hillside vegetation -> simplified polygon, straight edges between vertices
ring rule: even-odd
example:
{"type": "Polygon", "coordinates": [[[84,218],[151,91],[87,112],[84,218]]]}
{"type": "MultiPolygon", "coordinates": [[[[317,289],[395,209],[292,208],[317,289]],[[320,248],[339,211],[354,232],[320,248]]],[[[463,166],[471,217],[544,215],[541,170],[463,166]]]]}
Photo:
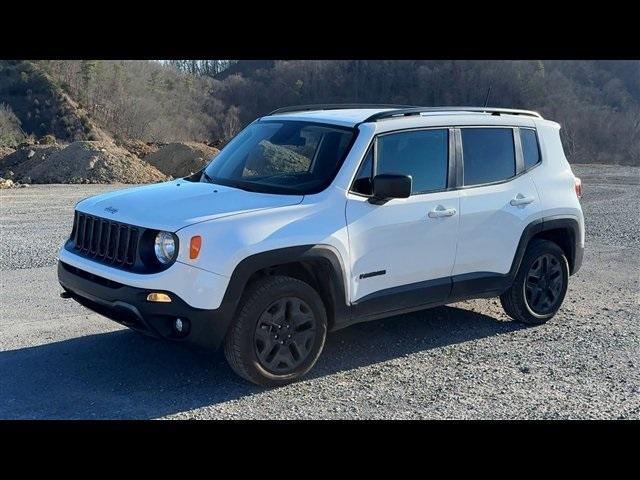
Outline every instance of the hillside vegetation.
{"type": "Polygon", "coordinates": [[[607,163],[640,165],[640,62],[636,61],[290,61],[276,62],[270,67],[256,69],[254,64],[244,70],[242,61],[230,68],[234,73],[218,83],[214,91],[224,105],[238,105],[240,123],[245,124],[256,117],[280,106],[297,104],[350,102],[407,104],[427,106],[471,106],[483,105],[489,86],[491,90],[489,105],[537,110],[544,116],[560,123],[565,150],[570,161],[582,163],[607,163]]]}
{"type": "Polygon", "coordinates": [[[0,117],[0,146],[15,148],[21,137],[40,138],[47,134],[64,141],[103,139],[102,133],[114,139],[118,145],[148,144],[178,142],[199,142],[218,147],[253,119],[281,106],[311,103],[396,103],[429,106],[482,105],[491,86],[489,105],[537,110],[562,125],[562,139],[570,162],[640,165],[640,61],[355,61],[170,61],[50,61],[0,61],[0,117]]]}
{"type": "Polygon", "coordinates": [[[107,136],[91,119],[88,114],[47,75],[42,69],[30,62],[18,61],[2,61],[0,65],[0,131],[0,137],[7,144],[16,143],[24,139],[26,133],[39,138],[48,135],[64,141],[85,140],[104,140],[107,136]],[[14,125],[12,132],[4,132],[2,117],[6,119],[13,115],[19,124],[19,129],[14,125]]]}

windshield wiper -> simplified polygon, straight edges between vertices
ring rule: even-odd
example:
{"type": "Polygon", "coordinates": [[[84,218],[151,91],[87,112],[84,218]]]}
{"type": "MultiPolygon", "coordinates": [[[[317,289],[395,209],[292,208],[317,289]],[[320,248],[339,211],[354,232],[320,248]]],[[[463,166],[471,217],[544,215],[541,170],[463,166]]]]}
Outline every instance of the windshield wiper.
{"type": "Polygon", "coordinates": [[[281,172],[274,174],[265,176],[257,177],[257,179],[261,181],[264,180],[275,178],[282,178],[295,177],[300,176],[300,172],[281,172]]]}
{"type": "Polygon", "coordinates": [[[235,188],[251,192],[264,193],[266,193],[264,191],[259,188],[257,188],[250,186],[245,183],[239,183],[233,182],[230,186],[233,188],[235,188]]]}
{"type": "Polygon", "coordinates": [[[206,171],[203,171],[202,174],[208,182],[209,183],[214,183],[214,179],[207,174],[206,171]]]}

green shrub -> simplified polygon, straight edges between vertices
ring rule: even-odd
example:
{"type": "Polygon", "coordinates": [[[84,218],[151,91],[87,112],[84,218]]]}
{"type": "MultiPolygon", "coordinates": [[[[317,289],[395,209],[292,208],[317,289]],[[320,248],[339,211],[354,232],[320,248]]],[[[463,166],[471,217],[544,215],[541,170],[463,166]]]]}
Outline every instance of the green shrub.
{"type": "Polygon", "coordinates": [[[41,138],[39,143],[49,145],[56,144],[56,139],[54,135],[48,134],[41,138]]]}

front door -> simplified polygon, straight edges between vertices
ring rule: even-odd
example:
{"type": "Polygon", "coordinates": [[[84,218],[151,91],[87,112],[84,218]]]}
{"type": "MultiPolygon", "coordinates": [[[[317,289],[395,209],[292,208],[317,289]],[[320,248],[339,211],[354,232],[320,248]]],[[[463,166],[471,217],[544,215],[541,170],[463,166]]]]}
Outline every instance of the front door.
{"type": "Polygon", "coordinates": [[[449,128],[416,130],[380,135],[362,165],[347,200],[346,219],[349,237],[351,269],[351,300],[355,307],[355,316],[365,316],[443,301],[448,297],[451,286],[450,276],[454,265],[459,219],[459,193],[455,190],[448,190],[451,153],[449,128]],[[412,195],[405,199],[393,199],[381,204],[370,203],[370,180],[375,174],[397,173],[412,176],[412,195]]]}

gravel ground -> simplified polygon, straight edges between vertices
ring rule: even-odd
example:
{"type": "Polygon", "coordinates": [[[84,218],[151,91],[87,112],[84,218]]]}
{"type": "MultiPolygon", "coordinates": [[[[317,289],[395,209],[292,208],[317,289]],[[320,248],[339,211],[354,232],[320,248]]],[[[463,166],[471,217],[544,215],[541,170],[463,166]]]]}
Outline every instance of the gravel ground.
{"type": "Polygon", "coordinates": [[[602,418],[640,418],[640,331],[638,323],[640,264],[640,168],[578,165],[574,169],[584,182],[583,204],[587,223],[587,245],[583,267],[571,280],[565,304],[556,317],[544,326],[525,327],[506,318],[497,300],[477,300],[350,327],[329,336],[323,355],[307,380],[281,388],[263,391],[234,376],[220,352],[210,353],[142,337],[60,297],[55,271],[56,251],[70,231],[73,205],[80,198],[122,186],[54,184],[0,192],[0,418],[363,418],[378,419],[423,418],[427,419],[602,418]]]}

